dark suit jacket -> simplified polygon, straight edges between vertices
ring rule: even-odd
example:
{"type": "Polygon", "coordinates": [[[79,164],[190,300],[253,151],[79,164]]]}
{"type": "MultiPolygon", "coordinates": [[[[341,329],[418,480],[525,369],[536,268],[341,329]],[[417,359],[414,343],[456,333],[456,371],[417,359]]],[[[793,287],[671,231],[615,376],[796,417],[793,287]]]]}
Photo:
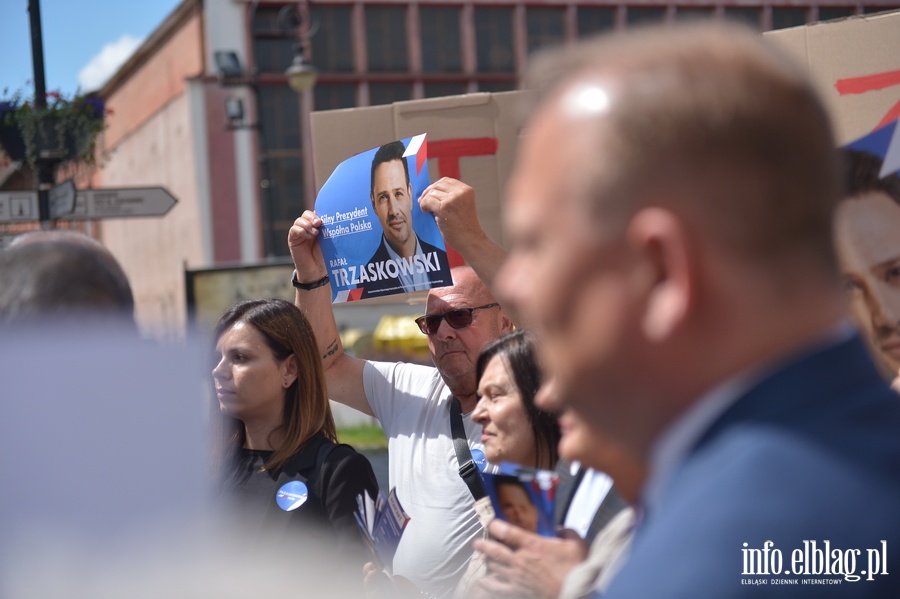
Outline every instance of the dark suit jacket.
{"type": "MultiPolygon", "coordinates": [[[[440,271],[431,271],[427,273],[429,280],[432,284],[437,283],[453,284],[450,276],[447,255],[445,251],[425,242],[417,236],[418,242],[426,255],[432,252],[437,252],[440,271]]],[[[358,286],[363,289],[361,299],[383,295],[398,288],[403,287],[399,277],[390,277],[377,280],[373,280],[362,283],[358,286]]],[[[382,235],[381,243],[367,264],[382,262],[390,259],[385,240],[382,235]]]]}
{"type": "MultiPolygon", "coordinates": [[[[554,519],[557,526],[563,526],[576,491],[582,480],[586,469],[582,465],[574,475],[571,474],[571,462],[560,459],[555,470],[559,476],[559,481],[556,491],[554,506],[554,519]]],[[[613,485],[609,490],[595,512],[585,538],[588,544],[592,543],[596,536],[616,514],[628,505],[613,485]]]]}
{"type": "Polygon", "coordinates": [[[700,597],[900,597],[900,398],[881,380],[859,337],[796,358],[748,391],[707,430],[665,488],[657,513],[647,513],[638,528],[630,559],[613,582],[604,598],[639,598],[694,599],[700,597]],[[828,540],[832,551],[861,550],[852,569],[859,576],[862,570],[884,572],[884,565],[867,563],[868,549],[882,556],[882,539],[887,543],[887,575],[876,574],[873,580],[848,581],[842,576],[783,574],[803,569],[792,561],[798,549],[803,563],[812,564],[802,554],[812,540],[820,551],[828,540]],[[763,567],[746,563],[752,549],[762,550],[766,541],[773,542],[765,560],[773,571],[775,550],[782,556],[781,575],[749,575],[763,567]],[[841,579],[838,585],[775,586],[772,580],[841,579]],[[766,586],[746,585],[745,580],[766,580],[766,586]]]}

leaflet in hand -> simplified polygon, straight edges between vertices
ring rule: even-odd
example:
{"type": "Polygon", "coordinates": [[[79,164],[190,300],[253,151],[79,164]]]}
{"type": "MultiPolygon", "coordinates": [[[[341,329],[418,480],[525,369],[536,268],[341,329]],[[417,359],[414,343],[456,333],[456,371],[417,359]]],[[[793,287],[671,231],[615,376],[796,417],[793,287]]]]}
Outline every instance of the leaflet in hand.
{"type": "Polygon", "coordinates": [[[411,519],[401,506],[396,494],[396,488],[392,488],[387,498],[380,490],[374,500],[366,493],[361,493],[357,498],[358,509],[355,513],[357,523],[361,529],[364,540],[369,547],[376,565],[381,569],[390,572],[394,555],[406,525],[411,519]]]}
{"type": "Polygon", "coordinates": [[[556,537],[556,528],[554,520],[554,506],[556,490],[559,480],[558,475],[552,471],[535,469],[509,463],[502,463],[496,472],[484,471],[483,476],[486,491],[491,499],[496,516],[506,521],[543,536],[556,537]]]}
{"type": "Polygon", "coordinates": [[[426,133],[415,136],[391,142],[349,158],[338,165],[321,189],[316,199],[315,210],[323,222],[320,231],[320,244],[331,285],[333,303],[338,303],[453,285],[445,245],[433,216],[420,208],[418,198],[429,184],[426,133]]]}

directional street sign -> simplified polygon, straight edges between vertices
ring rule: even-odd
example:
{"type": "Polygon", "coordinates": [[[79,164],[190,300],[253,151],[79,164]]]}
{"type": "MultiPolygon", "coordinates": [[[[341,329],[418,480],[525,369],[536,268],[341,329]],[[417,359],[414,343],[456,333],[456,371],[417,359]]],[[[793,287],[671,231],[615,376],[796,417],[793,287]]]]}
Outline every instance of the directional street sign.
{"type": "MultiPolygon", "coordinates": [[[[161,187],[98,189],[76,191],[73,181],[68,181],[50,190],[50,218],[73,220],[140,217],[145,216],[163,216],[178,202],[168,191],[161,187]]],[[[36,191],[19,191],[17,192],[0,192],[0,223],[35,221],[39,220],[38,195],[36,191]]]]}
{"type": "Polygon", "coordinates": [[[151,187],[147,188],[126,188],[78,190],[74,209],[70,214],[60,217],[67,219],[88,219],[121,218],[145,216],[161,216],[165,214],[174,206],[177,201],[168,191],[161,187],[151,187]]]}
{"type": "Polygon", "coordinates": [[[39,220],[37,192],[33,191],[17,191],[12,192],[0,192],[0,222],[11,222],[34,221],[39,220]]]}
{"type": "Polygon", "coordinates": [[[75,204],[77,192],[75,186],[74,181],[70,179],[50,190],[49,194],[50,214],[51,219],[62,218],[73,211],[75,204]]]}

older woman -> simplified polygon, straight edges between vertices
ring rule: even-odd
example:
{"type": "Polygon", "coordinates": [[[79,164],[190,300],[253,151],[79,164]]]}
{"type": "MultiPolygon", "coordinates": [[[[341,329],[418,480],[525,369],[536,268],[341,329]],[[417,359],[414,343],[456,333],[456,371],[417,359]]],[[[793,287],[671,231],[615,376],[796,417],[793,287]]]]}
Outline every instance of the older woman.
{"type": "MultiPolygon", "coordinates": [[[[639,485],[643,472],[630,457],[608,442],[603,442],[569,410],[558,418],[538,409],[534,402],[539,390],[542,396],[541,405],[560,405],[551,381],[542,383],[534,356],[534,343],[529,334],[519,331],[501,339],[484,349],[478,362],[480,400],[472,416],[483,426],[483,441],[488,462],[512,461],[547,470],[556,466],[557,448],[560,444],[565,457],[608,469],[621,476],[629,497],[639,485]],[[590,453],[576,452],[580,444],[589,446],[590,453]],[[560,439],[560,427],[566,434],[560,439]]],[[[619,518],[618,514],[625,504],[605,474],[593,472],[584,492],[580,497],[579,511],[581,516],[588,515],[584,530],[597,526],[599,532],[615,517],[617,523],[598,543],[590,560],[586,560],[589,547],[580,537],[585,532],[572,530],[562,533],[563,538],[539,538],[534,535],[526,536],[531,544],[522,555],[542,556],[538,562],[527,558],[503,564],[495,560],[499,553],[510,555],[509,548],[493,541],[477,541],[476,545],[488,543],[479,550],[490,550],[491,575],[485,577],[485,565],[476,563],[456,591],[455,599],[487,599],[498,596],[533,597],[581,596],[589,593],[596,584],[607,584],[609,574],[618,564],[615,560],[624,553],[630,540],[631,510],[619,518]]],[[[500,503],[507,520],[525,531],[535,531],[536,511],[524,501],[525,493],[518,490],[518,495],[500,503]]],[[[476,553],[483,562],[484,553],[476,553]]]]}
{"type": "Polygon", "coordinates": [[[476,365],[479,399],[471,419],[481,425],[485,456],[489,463],[511,462],[534,468],[553,469],[557,463],[560,432],[557,417],[535,407],[534,399],[541,385],[541,375],[535,359],[533,339],[529,333],[519,330],[498,339],[482,350],[476,365]]]}
{"type": "MultiPolygon", "coordinates": [[[[557,417],[535,407],[534,399],[541,386],[542,377],[536,360],[532,335],[523,330],[518,330],[493,341],[482,350],[476,363],[478,401],[471,419],[481,425],[485,457],[490,464],[498,465],[502,462],[511,462],[532,468],[554,469],[558,458],[558,445],[561,433],[557,417]]],[[[527,495],[521,487],[508,495],[498,490],[504,515],[511,521],[530,530],[536,529],[537,511],[527,500],[527,495]]],[[[483,554],[477,552],[455,590],[454,599],[460,599],[486,595],[474,585],[486,572],[483,554]]],[[[488,497],[484,497],[476,501],[474,507],[485,528],[495,514],[488,497]]]]}
{"type": "Polygon", "coordinates": [[[250,529],[267,532],[266,540],[297,542],[316,551],[335,549],[360,564],[364,561],[362,542],[354,517],[359,493],[377,494],[377,480],[367,459],[349,446],[337,444],[335,426],[326,391],[325,380],[313,332],[303,313],[291,303],[276,299],[242,301],[223,314],[215,328],[215,366],[212,372],[221,418],[219,484],[227,496],[235,500],[250,529]]]}

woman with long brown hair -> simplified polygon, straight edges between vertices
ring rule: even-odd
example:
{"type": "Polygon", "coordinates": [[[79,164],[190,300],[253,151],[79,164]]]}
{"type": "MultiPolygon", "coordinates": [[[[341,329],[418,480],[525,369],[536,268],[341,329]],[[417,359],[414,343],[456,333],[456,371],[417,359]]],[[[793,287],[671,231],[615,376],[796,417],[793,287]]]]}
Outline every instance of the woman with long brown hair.
{"type": "Polygon", "coordinates": [[[320,548],[340,550],[342,555],[357,555],[363,563],[362,541],[354,517],[359,493],[377,494],[378,484],[368,459],[347,445],[338,444],[321,362],[313,332],[304,314],[291,303],[277,299],[241,301],[226,311],[215,327],[215,365],[212,372],[221,420],[217,436],[220,448],[217,472],[219,485],[225,495],[235,500],[243,518],[276,540],[300,540],[320,548]]]}

